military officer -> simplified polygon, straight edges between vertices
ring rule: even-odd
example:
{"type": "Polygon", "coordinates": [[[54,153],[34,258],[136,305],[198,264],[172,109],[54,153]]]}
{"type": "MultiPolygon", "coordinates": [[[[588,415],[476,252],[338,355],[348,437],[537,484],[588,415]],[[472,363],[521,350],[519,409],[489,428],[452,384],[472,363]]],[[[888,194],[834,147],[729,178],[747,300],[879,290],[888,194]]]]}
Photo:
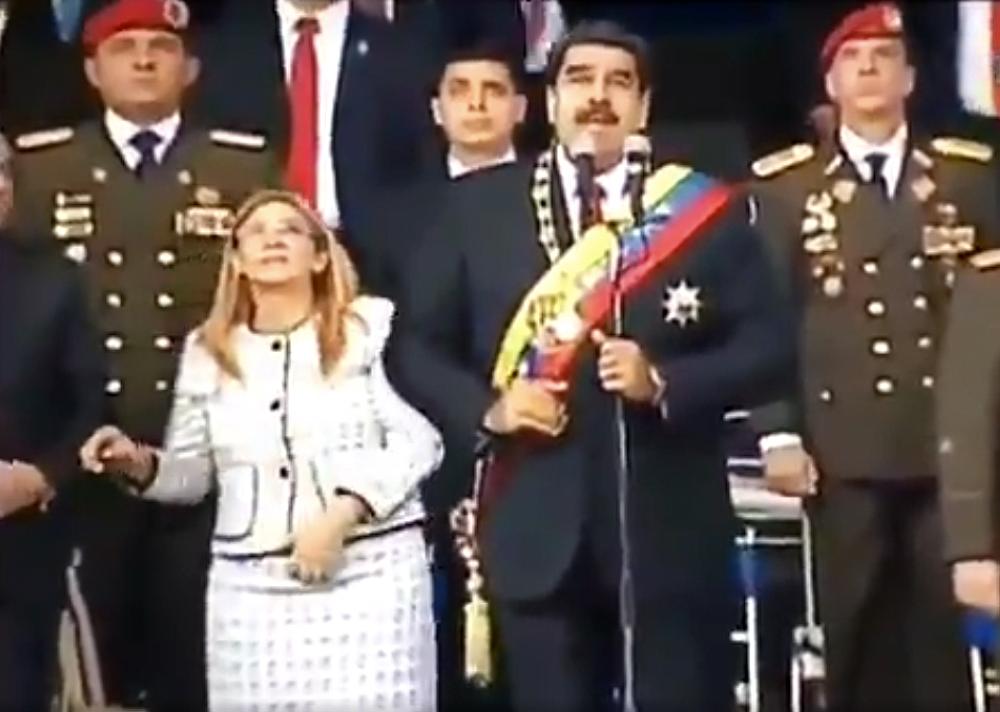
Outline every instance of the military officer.
{"type": "Polygon", "coordinates": [[[821,51],[826,91],[836,108],[838,124],[831,146],[796,145],[755,162],[760,227],[798,317],[799,361],[797,390],[786,400],[755,412],[768,483],[783,494],[815,495],[820,603],[826,638],[828,699],[832,710],[959,710],[968,706],[968,680],[958,618],[943,560],[934,445],[934,391],[939,342],[957,264],[966,256],[997,239],[995,168],[989,147],[953,138],[920,139],[906,119],[906,103],[915,83],[898,8],[888,3],[864,7],[846,16],[830,34],[821,51]]]}
{"type": "Polygon", "coordinates": [[[989,250],[973,256],[958,276],[946,336],[942,348],[937,408],[942,501],[947,559],[952,563],[954,593],[959,603],[1000,616],[1000,577],[998,523],[998,440],[1000,433],[998,398],[1000,390],[1000,321],[997,317],[997,306],[1000,302],[1000,250],[989,250]]]}
{"type": "MultiPolygon", "coordinates": [[[[112,418],[134,437],[159,443],[169,407],[178,351],[186,332],[205,317],[216,281],[219,257],[237,205],[251,190],[275,183],[270,156],[260,136],[190,127],[179,112],[183,95],[197,77],[199,65],[185,41],[189,10],[181,0],[116,0],[88,19],[83,32],[86,75],[106,107],[101,120],[73,128],[57,128],[16,138],[19,189],[15,205],[16,221],[26,234],[45,232],[58,242],[67,256],[86,266],[109,360],[109,376],[104,388],[112,418]]],[[[94,626],[107,702],[133,705],[145,694],[150,709],[196,709],[204,705],[203,618],[210,508],[170,507],[135,501],[108,485],[88,482],[81,533],[83,590],[94,626]]]]}

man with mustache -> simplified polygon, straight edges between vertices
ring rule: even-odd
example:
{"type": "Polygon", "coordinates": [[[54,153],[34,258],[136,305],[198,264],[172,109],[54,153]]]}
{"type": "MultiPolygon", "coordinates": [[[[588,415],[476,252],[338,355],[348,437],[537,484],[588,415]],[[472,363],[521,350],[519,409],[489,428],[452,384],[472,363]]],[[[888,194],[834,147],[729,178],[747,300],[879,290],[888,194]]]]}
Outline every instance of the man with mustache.
{"type": "MultiPolygon", "coordinates": [[[[605,710],[616,696],[626,709],[725,711],[732,708],[730,631],[735,619],[732,567],[734,524],[724,473],[722,416],[726,409],[774,395],[770,387],[787,367],[791,347],[761,246],[749,226],[746,203],[728,192],[706,221],[666,223],[684,229],[685,249],[651,267],[647,280],[624,293],[620,333],[611,317],[594,318],[595,329],[573,326],[575,310],[559,307],[559,292],[528,301],[547,277],[576,284],[577,275],[564,259],[595,246],[607,229],[631,223],[643,158],[626,155],[626,139],[645,127],[651,96],[645,42],[606,22],[576,26],[552,49],[547,72],[547,110],[558,140],[532,164],[511,164],[476,173],[455,184],[433,236],[414,257],[401,300],[400,333],[393,358],[395,383],[445,434],[448,459],[432,486],[453,502],[470,491],[477,444],[492,453],[493,464],[483,484],[492,494],[481,503],[478,541],[516,710],[605,710]],[[560,375],[535,370],[508,341],[536,320],[547,327],[536,332],[541,355],[550,336],[568,326],[580,360],[572,372],[560,375]],[[522,365],[508,371],[503,365],[511,356],[522,365]]],[[[656,173],[668,182],[694,177],[682,166],[656,173]]],[[[614,256],[598,263],[604,280],[615,281],[614,256]]],[[[656,223],[645,246],[652,251],[665,223],[656,223]]],[[[680,217],[692,204],[670,204],[680,217]]],[[[650,266],[640,245],[632,256],[650,266]]]]}
{"type": "Polygon", "coordinates": [[[828,701],[831,710],[957,710],[969,707],[968,675],[957,606],[953,603],[943,551],[934,432],[934,406],[938,351],[958,262],[998,240],[996,169],[990,147],[953,138],[924,139],[907,119],[907,103],[916,81],[898,8],[888,3],[867,6],[844,17],[830,33],[820,52],[826,91],[836,108],[836,129],[828,145],[799,144],[755,162],[760,225],[797,315],[800,351],[798,383],[787,399],[755,413],[768,485],[785,494],[808,497],[816,520],[820,619],[824,626],[828,701]]]}

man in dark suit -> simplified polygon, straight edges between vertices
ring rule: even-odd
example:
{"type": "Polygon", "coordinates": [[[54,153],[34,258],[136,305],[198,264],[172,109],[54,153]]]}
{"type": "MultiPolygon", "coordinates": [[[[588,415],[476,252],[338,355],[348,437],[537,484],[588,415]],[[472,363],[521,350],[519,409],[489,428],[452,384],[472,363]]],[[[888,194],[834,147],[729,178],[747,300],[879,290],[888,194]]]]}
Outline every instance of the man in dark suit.
{"type": "Polygon", "coordinates": [[[46,246],[20,239],[7,228],[12,186],[11,155],[5,140],[0,135],[0,303],[5,311],[0,323],[0,551],[0,709],[33,712],[49,709],[55,679],[58,627],[65,596],[65,570],[69,559],[68,492],[78,472],[76,451],[103,414],[103,360],[96,329],[87,306],[81,271],[46,246]]]}
{"type": "Polygon", "coordinates": [[[824,627],[828,700],[831,710],[962,710],[970,704],[966,658],[943,557],[934,442],[934,392],[939,338],[945,324],[955,261],[996,242],[998,233],[996,169],[988,146],[951,138],[926,139],[917,135],[907,116],[907,101],[917,80],[903,40],[903,24],[897,7],[879,3],[846,15],[830,32],[821,53],[826,88],[839,122],[832,141],[818,147],[801,143],[755,162],[761,227],[798,316],[800,339],[799,385],[790,400],[756,413],[767,479],[780,493],[815,495],[820,615],[824,627]]]}
{"type": "Polygon", "coordinates": [[[201,121],[264,134],[282,159],[290,186],[309,196],[329,223],[340,223],[345,231],[345,241],[366,285],[376,268],[373,241],[367,236],[381,190],[409,182],[419,176],[422,144],[431,131],[425,93],[432,69],[415,47],[401,44],[393,26],[358,10],[347,0],[232,0],[222,7],[215,23],[205,26],[200,50],[204,70],[192,108],[201,121]],[[315,72],[300,68],[313,65],[315,72]]]}
{"type": "Polygon", "coordinates": [[[486,513],[480,543],[517,710],[601,710],[617,685],[627,708],[722,710],[731,709],[729,633],[733,622],[733,524],[721,448],[724,409],[766,395],[792,350],[771,286],[765,256],[748,224],[745,203],[732,197],[674,260],[660,265],[647,284],[626,295],[622,335],[585,334],[578,370],[567,385],[522,376],[493,388],[490,377],[507,323],[526,292],[573,241],[602,216],[629,213],[625,136],[644,127],[649,105],[649,67],[644,42],[605,22],[577,27],[552,51],[547,100],[559,143],[532,166],[508,165],[468,176],[454,186],[435,237],[416,255],[401,307],[401,329],[391,362],[399,388],[443,429],[451,457],[438,476],[455,497],[468,491],[477,440],[486,436],[511,476],[486,513]],[[574,169],[570,148],[592,141],[596,179],[574,169]],[[617,444],[624,433],[627,453],[617,444]]]}
{"type": "MultiPolygon", "coordinates": [[[[105,391],[113,420],[133,436],[153,443],[162,440],[178,357],[185,335],[206,317],[216,283],[221,254],[236,207],[254,190],[278,183],[263,136],[197,128],[180,113],[181,98],[198,74],[198,60],[188,51],[186,6],[176,0],[115,0],[87,21],[84,32],[87,75],[106,107],[101,121],[24,135],[15,140],[18,183],[15,220],[26,233],[47,236],[71,258],[87,266],[90,300],[97,314],[110,365],[105,391]]],[[[204,637],[204,594],[213,503],[191,507],[167,506],[136,500],[106,481],[88,481],[81,495],[82,590],[91,615],[109,704],[137,705],[145,694],[147,709],[201,709],[205,704],[204,637]]]]}

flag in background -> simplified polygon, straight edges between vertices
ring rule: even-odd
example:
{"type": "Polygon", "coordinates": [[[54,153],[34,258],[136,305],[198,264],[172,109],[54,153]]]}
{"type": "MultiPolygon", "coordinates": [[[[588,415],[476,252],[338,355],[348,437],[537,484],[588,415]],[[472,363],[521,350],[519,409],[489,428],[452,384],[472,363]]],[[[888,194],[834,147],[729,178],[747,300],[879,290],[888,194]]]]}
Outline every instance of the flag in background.
{"type": "Polygon", "coordinates": [[[551,47],[566,32],[566,23],[559,0],[521,0],[521,9],[525,24],[526,40],[525,69],[529,72],[540,72],[544,70],[551,47]]]}
{"type": "Polygon", "coordinates": [[[995,117],[1000,115],[1000,3],[987,0],[960,0],[958,7],[957,73],[959,94],[964,108],[971,113],[995,117]]]}
{"type": "Polygon", "coordinates": [[[9,17],[9,10],[5,1],[4,0],[0,0],[0,42],[1,44],[9,17]]]}

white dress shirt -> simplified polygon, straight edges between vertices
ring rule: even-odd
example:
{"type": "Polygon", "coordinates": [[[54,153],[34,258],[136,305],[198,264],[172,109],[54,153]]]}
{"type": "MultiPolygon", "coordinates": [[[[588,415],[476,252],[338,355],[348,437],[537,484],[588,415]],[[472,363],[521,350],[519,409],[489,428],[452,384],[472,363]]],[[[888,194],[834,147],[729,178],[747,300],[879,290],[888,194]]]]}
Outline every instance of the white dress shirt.
{"type": "Polygon", "coordinates": [[[286,0],[277,0],[277,6],[286,83],[290,82],[292,61],[298,36],[295,25],[303,17],[314,17],[319,24],[319,31],[314,38],[318,67],[318,134],[317,179],[317,208],[326,222],[331,225],[339,222],[339,209],[333,157],[333,129],[336,103],[350,8],[349,0],[337,0],[315,13],[305,13],[286,0]]]}
{"type": "Polygon", "coordinates": [[[465,164],[453,153],[449,152],[447,159],[447,169],[449,178],[455,179],[476,171],[487,168],[516,162],[516,152],[512,146],[504,154],[497,158],[480,165],[472,166],[465,164]]]}
{"type": "Polygon", "coordinates": [[[181,124],[180,112],[176,112],[170,116],[152,125],[143,127],[126,119],[112,110],[107,108],[104,117],[104,124],[109,137],[117,149],[127,167],[131,170],[135,170],[141,159],[141,152],[130,143],[134,136],[144,130],[152,131],[161,137],[161,141],[153,149],[155,158],[158,163],[162,162],[164,156],[176,138],[181,124]]]}
{"type": "MultiPolygon", "coordinates": [[[[607,218],[620,215],[629,215],[629,197],[625,194],[628,175],[626,162],[624,157],[611,168],[595,177],[595,181],[603,190],[603,198],[601,204],[602,213],[607,218]]],[[[563,146],[559,146],[556,152],[556,165],[559,175],[568,216],[575,241],[580,235],[580,197],[578,193],[578,173],[576,167],[563,146]]]]}
{"type": "Polygon", "coordinates": [[[908,127],[904,122],[889,140],[881,144],[872,144],[845,125],[839,127],[839,139],[841,147],[849,160],[853,163],[862,179],[869,182],[872,178],[871,174],[872,168],[865,158],[874,153],[884,154],[886,158],[882,171],[888,190],[889,197],[894,197],[897,190],[905,159],[908,136],[908,127]]]}

